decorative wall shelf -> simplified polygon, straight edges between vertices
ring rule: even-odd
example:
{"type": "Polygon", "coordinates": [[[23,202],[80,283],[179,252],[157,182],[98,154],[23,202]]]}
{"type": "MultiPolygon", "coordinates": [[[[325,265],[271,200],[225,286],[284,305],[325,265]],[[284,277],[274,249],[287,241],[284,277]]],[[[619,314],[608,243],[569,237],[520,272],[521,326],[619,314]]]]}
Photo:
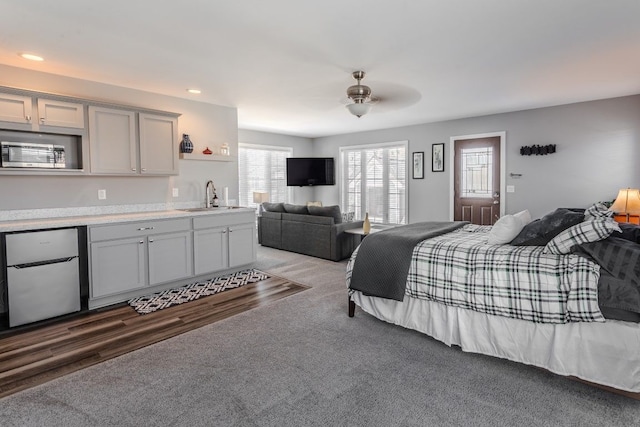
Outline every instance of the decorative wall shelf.
{"type": "Polygon", "coordinates": [[[179,158],[185,160],[190,160],[211,161],[228,162],[232,162],[237,160],[235,156],[219,155],[207,155],[200,153],[179,153],[179,158]]]}

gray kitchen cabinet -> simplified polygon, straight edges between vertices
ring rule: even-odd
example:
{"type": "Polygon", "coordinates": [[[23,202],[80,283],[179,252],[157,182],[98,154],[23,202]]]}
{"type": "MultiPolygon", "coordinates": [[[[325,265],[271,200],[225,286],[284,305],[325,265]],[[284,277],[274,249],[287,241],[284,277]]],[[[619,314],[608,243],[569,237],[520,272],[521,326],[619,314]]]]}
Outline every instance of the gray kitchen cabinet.
{"type": "Polygon", "coordinates": [[[0,93],[0,122],[6,122],[4,127],[20,130],[37,131],[47,131],[60,132],[56,128],[79,129],[84,130],[85,126],[84,117],[84,104],[78,103],[68,102],[44,98],[37,98],[37,112],[34,110],[33,97],[13,94],[0,93]]]}
{"type": "Polygon", "coordinates": [[[177,174],[177,118],[170,116],[163,116],[110,108],[89,106],[89,136],[91,167],[91,173],[99,174],[132,175],[146,174],[151,175],[166,175],[177,174]],[[136,116],[139,116],[139,134],[137,131],[136,116]]]}
{"type": "Polygon", "coordinates": [[[32,115],[32,98],[27,96],[21,96],[17,95],[0,93],[0,122],[4,122],[21,125],[29,125],[23,127],[31,129],[32,115]]]}
{"type": "Polygon", "coordinates": [[[97,298],[112,295],[146,287],[147,273],[146,264],[147,252],[146,238],[141,237],[90,243],[91,259],[91,298],[97,298]]]}
{"type": "Polygon", "coordinates": [[[229,267],[234,267],[250,263],[256,260],[255,238],[256,234],[256,227],[255,222],[248,224],[242,224],[229,227],[228,238],[228,247],[229,267]]]}
{"type": "Polygon", "coordinates": [[[227,226],[194,231],[194,271],[195,275],[199,275],[222,270],[226,268],[228,264],[227,235],[227,226]]]}
{"type": "Polygon", "coordinates": [[[141,174],[169,175],[178,173],[178,154],[177,140],[178,136],[177,123],[177,118],[165,116],[143,113],[139,113],[139,137],[141,174]]]}
{"type": "Polygon", "coordinates": [[[148,293],[150,287],[192,276],[193,254],[191,218],[181,218],[155,221],[141,221],[112,225],[94,226],[89,228],[90,252],[89,256],[90,274],[90,292],[89,309],[126,300],[135,295],[148,293]]]}
{"type": "Polygon", "coordinates": [[[160,235],[152,235],[148,236],[149,275],[149,285],[154,285],[184,278],[189,277],[193,275],[192,268],[193,261],[192,252],[193,248],[192,239],[192,233],[189,231],[186,232],[160,235]]]}
{"type": "Polygon", "coordinates": [[[248,264],[256,260],[255,227],[255,212],[243,212],[224,215],[213,215],[194,218],[194,263],[196,275],[209,273],[248,264]]]}
{"type": "Polygon", "coordinates": [[[61,127],[81,129],[85,129],[84,110],[84,104],[78,103],[65,102],[42,98],[38,98],[37,102],[38,108],[38,123],[40,127],[39,131],[43,131],[50,127],[61,127]]]}
{"type": "Polygon", "coordinates": [[[100,107],[89,106],[90,169],[92,173],[105,174],[137,174],[137,157],[135,113],[131,111],[100,107]]]}

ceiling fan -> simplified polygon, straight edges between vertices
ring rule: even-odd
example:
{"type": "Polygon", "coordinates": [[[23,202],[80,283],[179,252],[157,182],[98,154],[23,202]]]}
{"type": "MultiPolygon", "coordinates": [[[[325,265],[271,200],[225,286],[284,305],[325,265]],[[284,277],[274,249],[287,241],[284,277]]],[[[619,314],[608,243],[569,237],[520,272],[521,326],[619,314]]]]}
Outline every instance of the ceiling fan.
{"type": "Polygon", "coordinates": [[[349,112],[359,118],[369,112],[373,103],[374,103],[378,100],[371,96],[372,92],[370,87],[365,85],[361,84],[361,80],[365,77],[365,71],[353,71],[352,76],[358,83],[347,88],[347,97],[353,102],[346,105],[349,112]]]}

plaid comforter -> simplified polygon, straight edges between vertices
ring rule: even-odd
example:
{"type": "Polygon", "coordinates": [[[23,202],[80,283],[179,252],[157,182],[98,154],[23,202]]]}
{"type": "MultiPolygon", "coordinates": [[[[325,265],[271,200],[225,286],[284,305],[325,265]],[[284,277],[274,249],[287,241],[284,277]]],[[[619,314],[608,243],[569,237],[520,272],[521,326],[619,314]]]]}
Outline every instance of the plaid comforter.
{"type": "Polygon", "coordinates": [[[543,246],[487,245],[488,226],[467,225],[461,229],[423,241],[414,248],[405,294],[415,298],[432,300],[448,305],[470,309],[490,314],[499,315],[541,323],[553,323],[605,321],[598,306],[599,265],[581,256],[542,254],[543,246]]]}

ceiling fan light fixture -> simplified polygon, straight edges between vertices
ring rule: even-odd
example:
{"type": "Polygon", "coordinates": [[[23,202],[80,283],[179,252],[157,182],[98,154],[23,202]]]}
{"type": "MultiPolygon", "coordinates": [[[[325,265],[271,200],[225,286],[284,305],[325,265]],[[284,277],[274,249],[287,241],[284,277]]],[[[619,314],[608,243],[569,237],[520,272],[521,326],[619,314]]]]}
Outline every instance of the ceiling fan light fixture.
{"type": "Polygon", "coordinates": [[[369,112],[371,108],[371,104],[362,102],[358,103],[347,104],[346,107],[350,113],[358,117],[359,118],[369,112]]]}
{"type": "Polygon", "coordinates": [[[370,87],[360,84],[365,75],[365,71],[354,71],[351,76],[357,80],[357,84],[348,87],[347,92],[348,97],[353,103],[346,106],[350,113],[358,117],[359,118],[370,111],[372,105],[367,102],[371,97],[371,91],[370,87]]]}

